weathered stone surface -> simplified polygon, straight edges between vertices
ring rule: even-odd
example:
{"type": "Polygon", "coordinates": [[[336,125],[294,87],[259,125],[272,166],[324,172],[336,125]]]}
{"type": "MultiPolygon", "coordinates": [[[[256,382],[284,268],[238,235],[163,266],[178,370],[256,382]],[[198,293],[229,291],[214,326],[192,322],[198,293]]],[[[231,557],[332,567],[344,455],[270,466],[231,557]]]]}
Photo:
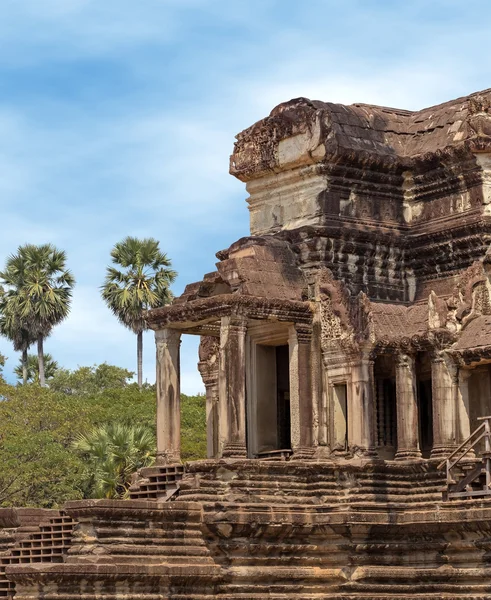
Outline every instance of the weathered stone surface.
{"type": "Polygon", "coordinates": [[[484,598],[491,592],[489,550],[491,546],[491,504],[481,501],[443,503],[438,492],[443,480],[435,462],[389,463],[381,461],[361,465],[302,462],[226,461],[191,463],[182,483],[180,500],[171,503],[99,500],[70,502],[64,509],[78,523],[73,530],[71,545],[62,564],[36,563],[7,566],[7,576],[16,586],[16,599],[40,598],[61,599],[80,597],[88,600],[124,598],[134,600],[164,598],[201,600],[211,598],[233,599],[302,598],[412,598],[422,596],[438,598],[484,598]]]}
{"type": "Polygon", "coordinates": [[[156,332],[159,465],[140,471],[131,488],[131,501],[73,501],[48,524],[35,525],[22,533],[18,513],[0,515],[0,597],[16,594],[16,600],[94,600],[317,599],[412,600],[416,598],[491,599],[491,437],[480,417],[491,414],[491,90],[416,112],[359,104],[345,106],[300,98],[279,105],[265,118],[238,135],[230,165],[231,173],[247,184],[251,234],[217,253],[216,271],[191,284],[171,305],[148,312],[146,321],[156,332]],[[200,335],[199,369],[206,388],[208,460],[180,466],[179,363],[180,335],[200,335]],[[447,476],[439,463],[460,445],[479,424],[486,435],[447,476]],[[67,519],[60,549],[53,533],[56,519],[67,519]]]}

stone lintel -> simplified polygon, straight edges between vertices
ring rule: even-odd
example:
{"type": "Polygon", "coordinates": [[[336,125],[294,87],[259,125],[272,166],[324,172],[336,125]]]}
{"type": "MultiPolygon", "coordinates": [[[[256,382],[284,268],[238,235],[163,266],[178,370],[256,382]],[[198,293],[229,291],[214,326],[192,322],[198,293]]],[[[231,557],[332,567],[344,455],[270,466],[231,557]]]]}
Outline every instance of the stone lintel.
{"type": "Polygon", "coordinates": [[[158,330],[166,327],[181,330],[184,334],[188,328],[215,322],[220,318],[234,316],[240,318],[265,319],[275,319],[279,321],[309,324],[312,320],[313,316],[309,302],[251,296],[240,294],[225,294],[192,301],[188,303],[171,305],[146,312],[146,320],[151,329],[158,330]]]}

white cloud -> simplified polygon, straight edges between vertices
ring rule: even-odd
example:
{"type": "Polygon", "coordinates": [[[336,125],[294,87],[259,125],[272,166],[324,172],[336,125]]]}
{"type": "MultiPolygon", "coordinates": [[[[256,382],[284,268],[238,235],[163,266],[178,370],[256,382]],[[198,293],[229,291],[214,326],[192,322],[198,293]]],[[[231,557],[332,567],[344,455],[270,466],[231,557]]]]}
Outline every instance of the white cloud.
{"type": "Polygon", "coordinates": [[[2,64],[22,66],[41,63],[47,60],[67,61],[76,58],[90,58],[114,56],[137,45],[153,42],[161,44],[171,42],[178,34],[182,13],[200,5],[199,0],[146,0],[144,5],[127,0],[46,0],[41,3],[37,0],[3,0],[1,9],[0,34],[3,50],[0,60],[2,64]]]}
{"type": "MultiPolygon", "coordinates": [[[[135,337],[119,325],[100,300],[98,291],[112,245],[127,234],[158,237],[181,274],[175,291],[214,268],[214,253],[247,233],[248,217],[244,185],[228,175],[228,161],[236,133],[267,115],[276,104],[298,96],[343,103],[366,102],[415,109],[489,86],[490,69],[482,60],[481,48],[487,45],[487,24],[470,23],[479,3],[471,2],[463,9],[456,42],[457,11],[440,23],[428,16],[429,4],[421,0],[390,7],[383,3],[348,0],[344,3],[315,0],[305,6],[275,1],[239,3],[174,0],[149,0],[139,4],[128,0],[3,0],[0,24],[0,37],[4,51],[0,59],[0,75],[20,77],[22,104],[6,90],[0,104],[0,193],[3,229],[0,241],[0,262],[21,243],[51,241],[67,250],[70,265],[78,280],[71,317],[57,328],[46,347],[62,365],[72,367],[106,361],[135,370],[135,337]],[[47,86],[42,76],[61,63],[70,65],[47,86]],[[91,68],[113,65],[96,78],[91,68]],[[89,59],[89,71],[77,70],[82,60],[89,59]]],[[[182,349],[182,388],[188,394],[203,388],[196,368],[198,340],[184,335],[182,349]]],[[[145,378],[154,381],[154,343],[150,332],[145,337],[145,378]]],[[[8,348],[8,342],[0,341],[0,352],[8,348]]]]}

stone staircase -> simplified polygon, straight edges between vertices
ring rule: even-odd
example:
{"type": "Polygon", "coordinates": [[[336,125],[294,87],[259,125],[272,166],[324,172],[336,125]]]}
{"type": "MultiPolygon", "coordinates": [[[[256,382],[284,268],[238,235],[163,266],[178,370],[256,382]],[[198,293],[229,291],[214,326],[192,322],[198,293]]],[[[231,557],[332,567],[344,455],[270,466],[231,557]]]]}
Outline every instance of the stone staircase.
{"type": "Polygon", "coordinates": [[[5,576],[6,566],[19,564],[63,562],[63,557],[70,546],[72,533],[75,522],[71,518],[61,511],[39,511],[49,514],[37,524],[33,518],[31,523],[8,529],[0,529],[0,598],[12,598],[14,593],[14,586],[5,576]]]}
{"type": "Polygon", "coordinates": [[[179,464],[174,465],[166,465],[141,468],[137,475],[136,481],[131,485],[129,497],[132,500],[154,500],[165,501],[176,495],[179,489],[179,482],[182,478],[184,474],[184,466],[179,464]]]}
{"type": "MultiPolygon", "coordinates": [[[[440,597],[445,592],[450,600],[482,600],[491,593],[491,585],[482,580],[488,576],[486,556],[491,556],[491,502],[486,506],[479,500],[444,503],[440,493],[446,477],[435,461],[334,463],[309,461],[213,460],[142,469],[131,489],[131,500],[87,500],[66,503],[63,513],[56,513],[14,543],[7,529],[4,534],[5,569],[16,586],[16,600],[65,600],[79,598],[86,600],[154,600],[165,597],[175,600],[324,600],[328,597],[341,600],[409,600],[440,597]],[[445,532],[456,532],[450,539],[445,532]],[[59,552],[49,550],[60,545],[59,552]]],[[[13,583],[2,596],[12,599],[13,583]]]]}
{"type": "Polygon", "coordinates": [[[380,462],[362,466],[349,465],[337,466],[331,463],[319,463],[269,462],[249,460],[223,463],[204,461],[189,464],[187,473],[180,482],[179,499],[200,502],[206,506],[217,502],[224,503],[276,505],[299,505],[360,506],[383,504],[388,506],[395,505],[418,504],[422,506],[441,501],[441,491],[446,479],[443,471],[438,469],[434,460],[406,465],[380,462]]]}
{"type": "MultiPolygon", "coordinates": [[[[0,598],[13,598],[16,586],[5,575],[6,568],[12,565],[27,565],[37,563],[62,563],[68,560],[68,550],[76,553],[76,545],[72,549],[72,538],[75,520],[63,511],[28,509],[0,509],[4,511],[0,516],[0,598]],[[12,522],[12,527],[2,527],[2,514],[4,522],[8,516],[12,522]],[[17,513],[24,515],[19,522],[17,513]]],[[[133,550],[128,550],[126,533],[118,534],[113,527],[102,527],[99,533],[103,542],[113,549],[117,549],[118,562],[135,561],[134,547],[138,548],[135,552],[145,558],[145,562],[160,562],[165,555],[167,562],[182,562],[184,555],[187,562],[199,561],[199,556],[204,553],[202,540],[192,531],[177,524],[170,528],[154,528],[151,532],[135,529],[132,544],[133,550]]],[[[176,495],[179,489],[178,483],[184,474],[184,465],[157,466],[141,469],[136,482],[130,487],[130,499],[137,499],[166,501],[176,495]]]]}
{"type": "Polygon", "coordinates": [[[65,559],[66,563],[94,562],[95,557],[99,563],[136,564],[156,565],[164,563],[168,565],[177,564],[209,566],[214,565],[201,530],[201,506],[191,503],[130,500],[87,500],[66,503],[66,510],[80,522],[74,533],[70,550],[65,559]],[[90,527],[85,525],[90,519],[90,527]]]}

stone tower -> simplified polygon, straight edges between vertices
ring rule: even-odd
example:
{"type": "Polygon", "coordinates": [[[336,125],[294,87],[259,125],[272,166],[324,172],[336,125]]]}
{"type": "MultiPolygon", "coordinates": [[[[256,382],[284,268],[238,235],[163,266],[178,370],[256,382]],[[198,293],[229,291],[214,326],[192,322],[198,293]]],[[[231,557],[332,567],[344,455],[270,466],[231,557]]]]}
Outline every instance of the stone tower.
{"type": "Polygon", "coordinates": [[[128,500],[87,500],[68,503],[62,511],[0,511],[0,598],[59,600],[215,600],[412,600],[416,599],[479,600],[491,598],[491,371],[490,243],[491,239],[491,89],[417,112],[358,104],[346,106],[300,98],[277,106],[269,116],[238,135],[229,170],[248,187],[251,235],[218,252],[216,270],[190,286],[169,306],[148,312],[147,321],[156,332],[158,465],[142,470],[128,500]],[[182,334],[200,335],[199,368],[206,388],[208,460],[180,464],[180,341],[182,334]]]}

